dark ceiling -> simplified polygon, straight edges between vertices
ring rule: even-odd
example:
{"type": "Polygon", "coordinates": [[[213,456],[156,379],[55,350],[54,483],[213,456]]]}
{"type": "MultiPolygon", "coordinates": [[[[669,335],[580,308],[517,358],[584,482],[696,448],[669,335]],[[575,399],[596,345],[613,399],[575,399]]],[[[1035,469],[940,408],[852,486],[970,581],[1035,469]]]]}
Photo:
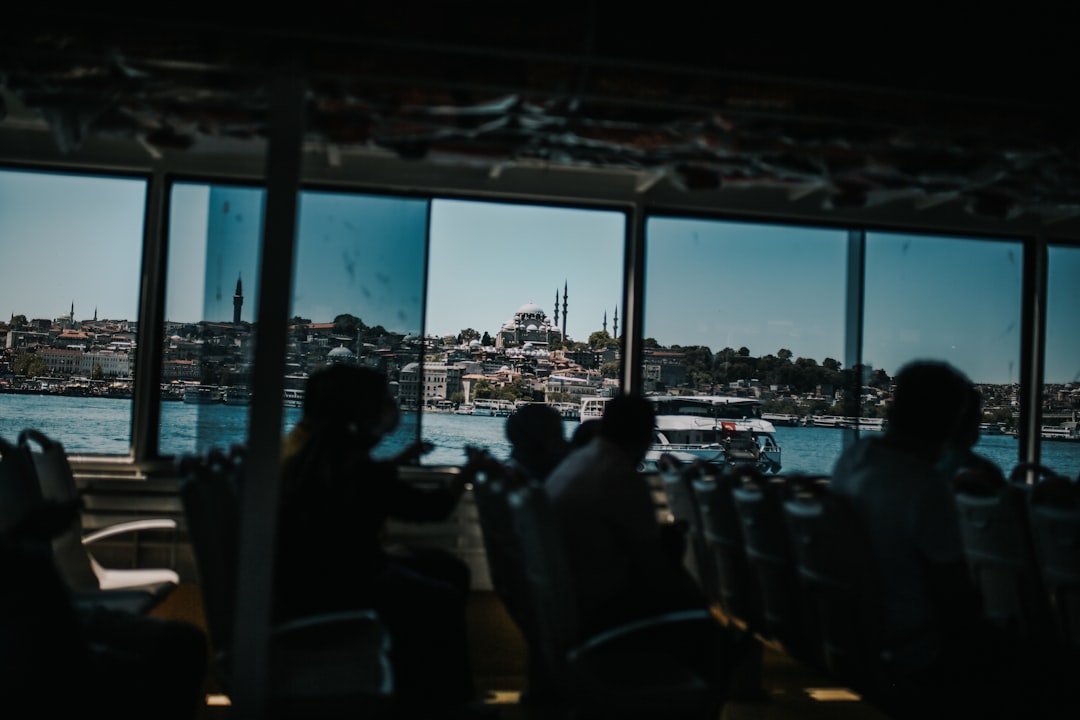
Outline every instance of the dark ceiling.
{"type": "Polygon", "coordinates": [[[117,13],[57,10],[0,26],[0,83],[12,104],[45,120],[58,150],[74,154],[91,136],[131,138],[163,151],[196,151],[208,138],[265,139],[271,78],[284,67],[299,67],[308,79],[306,141],[317,146],[370,149],[411,160],[476,166],[527,164],[629,170],[688,194],[735,188],[783,188],[793,197],[813,193],[822,208],[859,208],[902,201],[918,209],[946,203],[983,218],[1053,224],[1080,216],[1080,134],[1073,105],[1077,86],[1076,27],[1071,17],[1003,16],[980,28],[909,10],[904,21],[889,16],[885,5],[874,14],[839,17],[839,11],[814,8],[815,15],[772,17],[711,5],[582,3],[309,3],[287,12],[173,9],[117,13]]]}

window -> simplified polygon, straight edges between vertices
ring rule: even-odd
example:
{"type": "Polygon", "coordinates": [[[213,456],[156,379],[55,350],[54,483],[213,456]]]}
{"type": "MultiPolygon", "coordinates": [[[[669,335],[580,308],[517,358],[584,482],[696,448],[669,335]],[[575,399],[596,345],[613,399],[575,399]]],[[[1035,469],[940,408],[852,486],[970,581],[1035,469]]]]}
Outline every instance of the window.
{"type": "MultiPolygon", "coordinates": [[[[510,450],[505,438],[505,418],[520,402],[547,402],[557,405],[570,423],[577,423],[581,396],[601,393],[604,387],[617,383],[617,336],[622,289],[626,220],[622,212],[500,203],[435,199],[432,205],[424,373],[437,381],[419,403],[432,410],[423,415],[423,437],[436,448],[424,461],[430,464],[457,464],[465,461],[464,446],[471,443],[489,448],[495,455],[506,457],[510,450]]],[[[576,425],[568,424],[567,437],[576,425]]]]}
{"type": "Polygon", "coordinates": [[[34,427],[62,443],[68,451],[85,454],[127,454],[130,450],[134,360],[138,345],[137,318],[146,191],[146,182],[140,179],[0,170],[0,302],[6,317],[0,316],[0,434],[12,441],[23,428],[34,427]]]}
{"type": "MultiPolygon", "coordinates": [[[[832,427],[814,427],[839,414],[840,361],[844,354],[846,232],[696,219],[652,217],[646,227],[644,379],[646,393],[698,394],[739,398],[724,412],[734,418],[761,416],[751,428],[760,447],[771,440],[779,446],[778,464],[784,473],[828,473],[841,449],[841,434],[832,427]]],[[[716,455],[717,437],[688,452],[716,455]]],[[[677,432],[658,423],[665,440],[678,445],[677,432]]]]}
{"type": "Polygon", "coordinates": [[[869,370],[893,376],[904,363],[919,358],[946,361],[967,375],[983,391],[985,428],[976,450],[995,461],[1007,474],[1016,463],[1019,453],[1015,438],[999,431],[1014,428],[1019,377],[1022,265],[1022,249],[1019,242],[876,233],[867,234],[863,360],[869,370]]]}
{"type": "Polygon", "coordinates": [[[1043,422],[1041,452],[1042,463],[1056,472],[1072,477],[1080,477],[1080,443],[1076,442],[1080,405],[1080,338],[1076,330],[1080,323],[1080,247],[1050,246],[1048,262],[1048,294],[1043,399],[1043,422]]]}

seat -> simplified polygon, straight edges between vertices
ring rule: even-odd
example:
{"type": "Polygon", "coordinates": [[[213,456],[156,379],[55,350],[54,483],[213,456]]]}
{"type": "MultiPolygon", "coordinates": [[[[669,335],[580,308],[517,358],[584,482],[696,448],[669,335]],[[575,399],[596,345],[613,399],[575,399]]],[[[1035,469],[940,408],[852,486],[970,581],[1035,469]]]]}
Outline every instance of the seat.
{"type": "Polygon", "coordinates": [[[716,718],[721,710],[723,693],[728,677],[711,677],[680,653],[680,647],[690,639],[701,639],[719,631],[720,625],[707,610],[686,610],[643,619],[584,638],[580,637],[573,581],[556,516],[543,489],[532,484],[515,489],[509,497],[513,526],[521,547],[530,600],[527,643],[537,645],[548,674],[566,702],[572,716],[589,715],[599,717],[635,716],[716,718]]]}
{"type": "MultiPolygon", "coordinates": [[[[127,534],[159,530],[176,531],[176,521],[171,518],[148,518],[119,523],[85,534],[78,513],[68,528],[53,540],[53,557],[61,577],[74,592],[78,604],[101,605],[147,611],[159,603],[177,587],[180,579],[177,572],[169,568],[108,568],[99,563],[90,550],[93,543],[127,534]],[[126,595],[118,592],[101,593],[97,591],[124,591],[132,591],[126,595]]],[[[25,429],[18,435],[17,444],[32,460],[43,499],[61,503],[81,501],[78,488],[62,444],[36,429],[25,429]]]]}
{"type": "MultiPolygon", "coordinates": [[[[359,610],[315,615],[276,624],[270,629],[269,704],[274,718],[333,718],[357,715],[368,717],[389,717],[392,710],[393,692],[389,634],[373,610],[359,610]]],[[[238,552],[239,494],[243,489],[244,449],[236,446],[227,453],[215,449],[202,456],[185,456],[178,461],[179,489],[194,553],[213,654],[214,670],[226,693],[230,690],[232,671],[230,659],[233,639],[238,552]]]]}
{"type": "Polygon", "coordinates": [[[860,521],[844,497],[828,492],[827,483],[821,480],[790,479],[791,486],[783,504],[784,519],[788,527],[806,602],[818,631],[823,667],[830,676],[881,703],[892,702],[888,682],[889,656],[883,640],[884,603],[873,553],[860,521]]]}
{"type": "Polygon", "coordinates": [[[732,496],[743,535],[751,578],[757,589],[760,602],[763,634],[781,644],[787,652],[797,659],[818,667],[822,664],[808,606],[804,600],[793,548],[782,507],[786,489],[786,480],[781,477],[764,477],[755,468],[743,467],[739,472],[739,478],[732,490],[732,496]]]}
{"type": "Polygon", "coordinates": [[[717,600],[724,613],[755,631],[761,630],[760,600],[751,579],[741,525],[735,508],[732,489],[736,476],[726,468],[712,475],[699,475],[692,480],[692,487],[701,517],[703,538],[713,560],[717,585],[717,600]]]}
{"type": "Polygon", "coordinates": [[[718,602],[720,594],[715,566],[705,540],[702,515],[693,486],[693,478],[704,474],[704,466],[697,464],[685,464],[673,455],[664,452],[658,459],[657,464],[668,506],[674,521],[686,529],[687,548],[689,555],[687,564],[691,569],[709,600],[718,602]]]}
{"type": "Polygon", "coordinates": [[[1051,638],[1050,612],[1041,583],[1028,516],[1030,486],[1007,481],[1002,477],[991,477],[985,473],[960,473],[954,480],[954,494],[966,561],[974,581],[980,592],[985,618],[1023,641],[1041,645],[1051,638]]]}
{"type": "Polygon", "coordinates": [[[1029,515],[1036,556],[1045,593],[1055,621],[1058,639],[1062,647],[1073,652],[1080,650],[1080,485],[1065,477],[1053,476],[1043,480],[1032,488],[1029,515]]]}

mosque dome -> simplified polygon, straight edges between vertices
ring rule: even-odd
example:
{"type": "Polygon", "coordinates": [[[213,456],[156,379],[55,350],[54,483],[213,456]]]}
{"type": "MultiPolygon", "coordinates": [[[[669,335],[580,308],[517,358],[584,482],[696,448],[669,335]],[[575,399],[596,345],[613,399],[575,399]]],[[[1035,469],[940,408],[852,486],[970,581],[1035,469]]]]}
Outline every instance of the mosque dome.
{"type": "Polygon", "coordinates": [[[543,309],[536,303],[528,302],[517,309],[516,314],[520,315],[535,314],[539,314],[543,315],[544,313],[543,309]]]}
{"type": "Polygon", "coordinates": [[[343,346],[332,349],[327,356],[327,360],[332,363],[353,363],[356,359],[356,355],[354,352],[343,346]]]}

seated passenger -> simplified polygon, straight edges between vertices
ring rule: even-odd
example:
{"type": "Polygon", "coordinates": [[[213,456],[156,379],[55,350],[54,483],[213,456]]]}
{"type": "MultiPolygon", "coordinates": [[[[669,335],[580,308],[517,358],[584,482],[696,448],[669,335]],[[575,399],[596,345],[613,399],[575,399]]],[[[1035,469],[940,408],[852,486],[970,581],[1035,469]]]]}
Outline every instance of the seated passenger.
{"type": "Polygon", "coordinates": [[[678,609],[708,607],[707,601],[699,586],[681,563],[682,555],[670,552],[648,482],[637,470],[652,440],[656,420],[651,403],[639,396],[616,396],[606,404],[596,437],[569,454],[550,474],[545,486],[569,548],[575,549],[570,558],[583,628],[586,634],[642,616],[678,609]]]}
{"type": "Polygon", "coordinates": [[[542,482],[567,453],[568,445],[563,434],[563,421],[561,415],[552,406],[542,403],[531,403],[521,407],[508,417],[505,430],[512,447],[508,463],[512,467],[520,469],[530,480],[542,482]]]}
{"type": "Polygon", "coordinates": [[[930,708],[946,716],[966,710],[979,717],[995,716],[998,709],[1011,716],[1023,705],[1025,713],[1040,714],[1032,696],[1022,698],[1011,691],[1031,691],[1015,672],[1019,666],[1003,635],[982,619],[981,601],[967,570],[951,483],[937,466],[949,448],[955,446],[970,397],[970,382],[949,364],[921,360],[904,366],[895,377],[895,390],[885,435],[869,435],[844,451],[835,466],[830,484],[831,490],[849,497],[856,512],[863,518],[878,565],[885,600],[884,639],[892,653],[894,678],[906,701],[923,702],[922,715],[930,708]]]}
{"type": "Polygon", "coordinates": [[[974,447],[979,440],[982,415],[982,395],[972,384],[968,389],[968,399],[953,438],[938,465],[948,478],[955,480],[962,475],[966,483],[980,483],[988,489],[1000,486],[1005,480],[1003,471],[990,459],[974,451],[974,447]]]}
{"type": "Polygon", "coordinates": [[[280,618],[359,608],[374,608],[390,630],[396,694],[406,717],[423,717],[465,706],[473,699],[473,680],[467,640],[465,606],[470,583],[468,568],[458,557],[436,550],[390,553],[383,544],[382,535],[387,518],[418,522],[443,520],[454,510],[464,490],[464,475],[459,475],[448,485],[430,489],[412,486],[399,477],[397,464],[416,458],[427,448],[412,444],[393,461],[376,461],[369,452],[398,423],[398,412],[384,376],[372,369],[335,364],[317,371],[308,379],[302,418],[285,439],[275,586],[275,614],[280,618]]]}

